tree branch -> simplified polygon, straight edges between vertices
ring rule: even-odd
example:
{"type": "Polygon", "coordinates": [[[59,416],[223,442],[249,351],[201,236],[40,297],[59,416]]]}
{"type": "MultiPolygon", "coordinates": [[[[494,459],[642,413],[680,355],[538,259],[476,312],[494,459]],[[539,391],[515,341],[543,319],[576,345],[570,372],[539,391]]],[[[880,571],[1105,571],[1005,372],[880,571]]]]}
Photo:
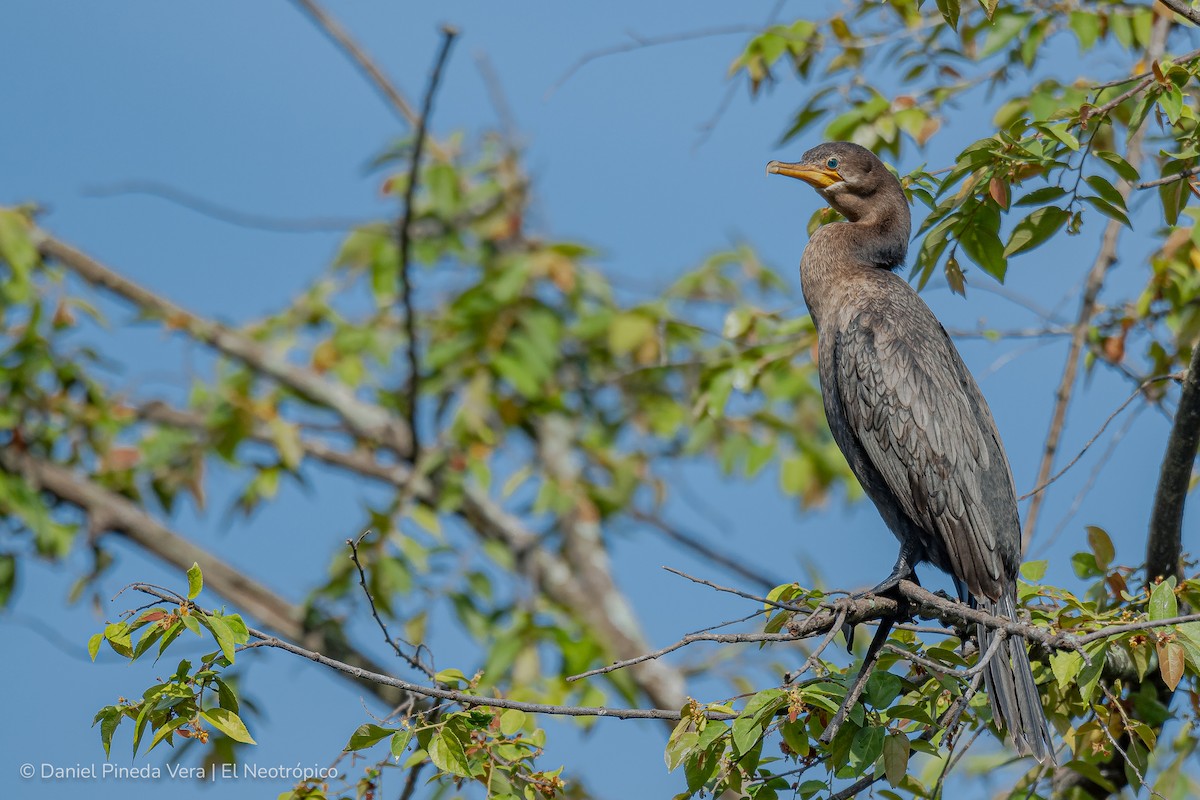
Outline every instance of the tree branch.
{"type": "Polygon", "coordinates": [[[1200,25],[1200,12],[1190,7],[1179,0],[1159,0],[1164,6],[1195,24],[1200,25]]]}
{"type": "MultiPolygon", "coordinates": [[[[204,573],[206,587],[280,635],[323,649],[356,666],[369,670],[380,669],[371,659],[347,646],[342,638],[314,629],[306,619],[305,609],[288,602],[262,584],[168,528],[131,501],[68,469],[22,452],[11,445],[0,449],[0,468],[23,477],[36,487],[83,512],[94,535],[109,531],[120,535],[159,559],[183,572],[196,563],[204,573]]],[[[389,705],[395,706],[404,700],[404,695],[380,684],[368,683],[367,687],[389,705]]]]}
{"type": "Polygon", "coordinates": [[[416,127],[415,138],[403,203],[403,213],[397,228],[400,288],[407,342],[406,348],[409,371],[407,386],[407,419],[411,444],[411,459],[415,462],[420,452],[420,436],[418,422],[418,412],[420,389],[420,372],[416,317],[411,276],[411,230],[416,192],[419,180],[421,158],[425,143],[427,127],[443,69],[458,31],[450,26],[443,26],[441,47],[435,60],[416,127]]]}
{"type": "Polygon", "coordinates": [[[343,52],[359,69],[364,76],[408,124],[416,126],[419,118],[406,99],[364,50],[337,21],[332,18],[315,0],[293,0],[293,3],[310,16],[313,21],[343,52]]]}
{"type": "Polygon", "coordinates": [[[180,329],[193,338],[269,377],[313,403],[330,409],[340,417],[356,437],[390,447],[402,455],[410,454],[412,441],[409,431],[385,410],[357,398],[349,388],[329,381],[312,371],[290,363],[284,355],[270,351],[258,342],[222,324],[202,318],[117,273],[89,256],[41,230],[35,230],[33,236],[43,256],[58,263],[87,282],[117,295],[171,328],[180,329]]]}
{"type": "Polygon", "coordinates": [[[1185,503],[1200,440],[1200,341],[1193,345],[1191,359],[1163,461],[1151,516],[1147,546],[1146,569],[1147,579],[1174,577],[1181,577],[1182,540],[1182,522],[1185,503]]]}

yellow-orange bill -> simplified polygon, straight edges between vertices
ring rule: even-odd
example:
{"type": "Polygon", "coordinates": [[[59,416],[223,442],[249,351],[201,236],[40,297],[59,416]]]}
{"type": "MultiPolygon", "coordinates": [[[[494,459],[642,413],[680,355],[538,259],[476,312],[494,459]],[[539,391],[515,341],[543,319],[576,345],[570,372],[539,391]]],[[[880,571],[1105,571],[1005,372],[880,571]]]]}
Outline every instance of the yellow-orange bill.
{"type": "Polygon", "coordinates": [[[771,161],[767,166],[767,173],[772,174],[778,174],[799,179],[817,188],[825,188],[843,180],[837,171],[822,166],[800,163],[788,163],[777,161],[771,161]]]}

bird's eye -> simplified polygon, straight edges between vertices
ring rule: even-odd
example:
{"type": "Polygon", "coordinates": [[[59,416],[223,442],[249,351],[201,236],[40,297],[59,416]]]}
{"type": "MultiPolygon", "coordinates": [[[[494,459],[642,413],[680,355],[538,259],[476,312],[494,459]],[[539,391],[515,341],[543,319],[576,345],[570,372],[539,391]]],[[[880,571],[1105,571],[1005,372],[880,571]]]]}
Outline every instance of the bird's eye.
{"type": "Polygon", "coordinates": [[[837,158],[830,158],[827,162],[827,167],[830,169],[836,169],[839,163],[837,158]]]}

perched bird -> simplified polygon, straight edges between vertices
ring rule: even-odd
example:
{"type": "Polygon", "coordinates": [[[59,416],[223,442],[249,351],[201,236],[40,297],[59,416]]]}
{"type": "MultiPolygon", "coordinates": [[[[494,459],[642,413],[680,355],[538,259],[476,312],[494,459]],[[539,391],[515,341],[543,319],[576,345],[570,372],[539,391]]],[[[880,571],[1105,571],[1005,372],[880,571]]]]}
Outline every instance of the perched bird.
{"type": "MultiPolygon", "coordinates": [[[[818,333],[819,378],[831,433],[861,484],[900,543],[899,557],[891,574],[874,590],[881,593],[914,576],[914,566],[928,561],[951,575],[961,598],[990,613],[1016,620],[1016,580],[1021,557],[1021,535],[1013,477],[992,416],[978,387],[944,328],[912,287],[892,271],[905,263],[910,231],[910,209],[900,183],[871,151],[853,143],[835,142],[813,147],[797,163],[770,162],[767,172],[797,178],[809,184],[848,221],[826,224],[813,233],[804,251],[800,266],[802,290],[818,333]]],[[[1018,752],[1053,762],[1053,748],[1023,639],[1013,636],[1002,641],[984,674],[995,721],[1008,732],[1018,752]]],[[[996,635],[982,624],[976,628],[981,656],[988,652],[996,635]]]]}

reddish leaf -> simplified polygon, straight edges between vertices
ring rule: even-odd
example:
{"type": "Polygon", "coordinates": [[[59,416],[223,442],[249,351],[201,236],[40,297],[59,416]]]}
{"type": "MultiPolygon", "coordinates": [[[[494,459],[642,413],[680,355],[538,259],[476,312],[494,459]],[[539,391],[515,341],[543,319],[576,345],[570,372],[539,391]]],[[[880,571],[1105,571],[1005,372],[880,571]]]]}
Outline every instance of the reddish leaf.
{"type": "Polygon", "coordinates": [[[1174,690],[1182,678],[1184,673],[1186,653],[1182,645],[1175,642],[1159,642],[1157,648],[1159,660],[1160,672],[1164,682],[1170,690],[1174,690]]]}

